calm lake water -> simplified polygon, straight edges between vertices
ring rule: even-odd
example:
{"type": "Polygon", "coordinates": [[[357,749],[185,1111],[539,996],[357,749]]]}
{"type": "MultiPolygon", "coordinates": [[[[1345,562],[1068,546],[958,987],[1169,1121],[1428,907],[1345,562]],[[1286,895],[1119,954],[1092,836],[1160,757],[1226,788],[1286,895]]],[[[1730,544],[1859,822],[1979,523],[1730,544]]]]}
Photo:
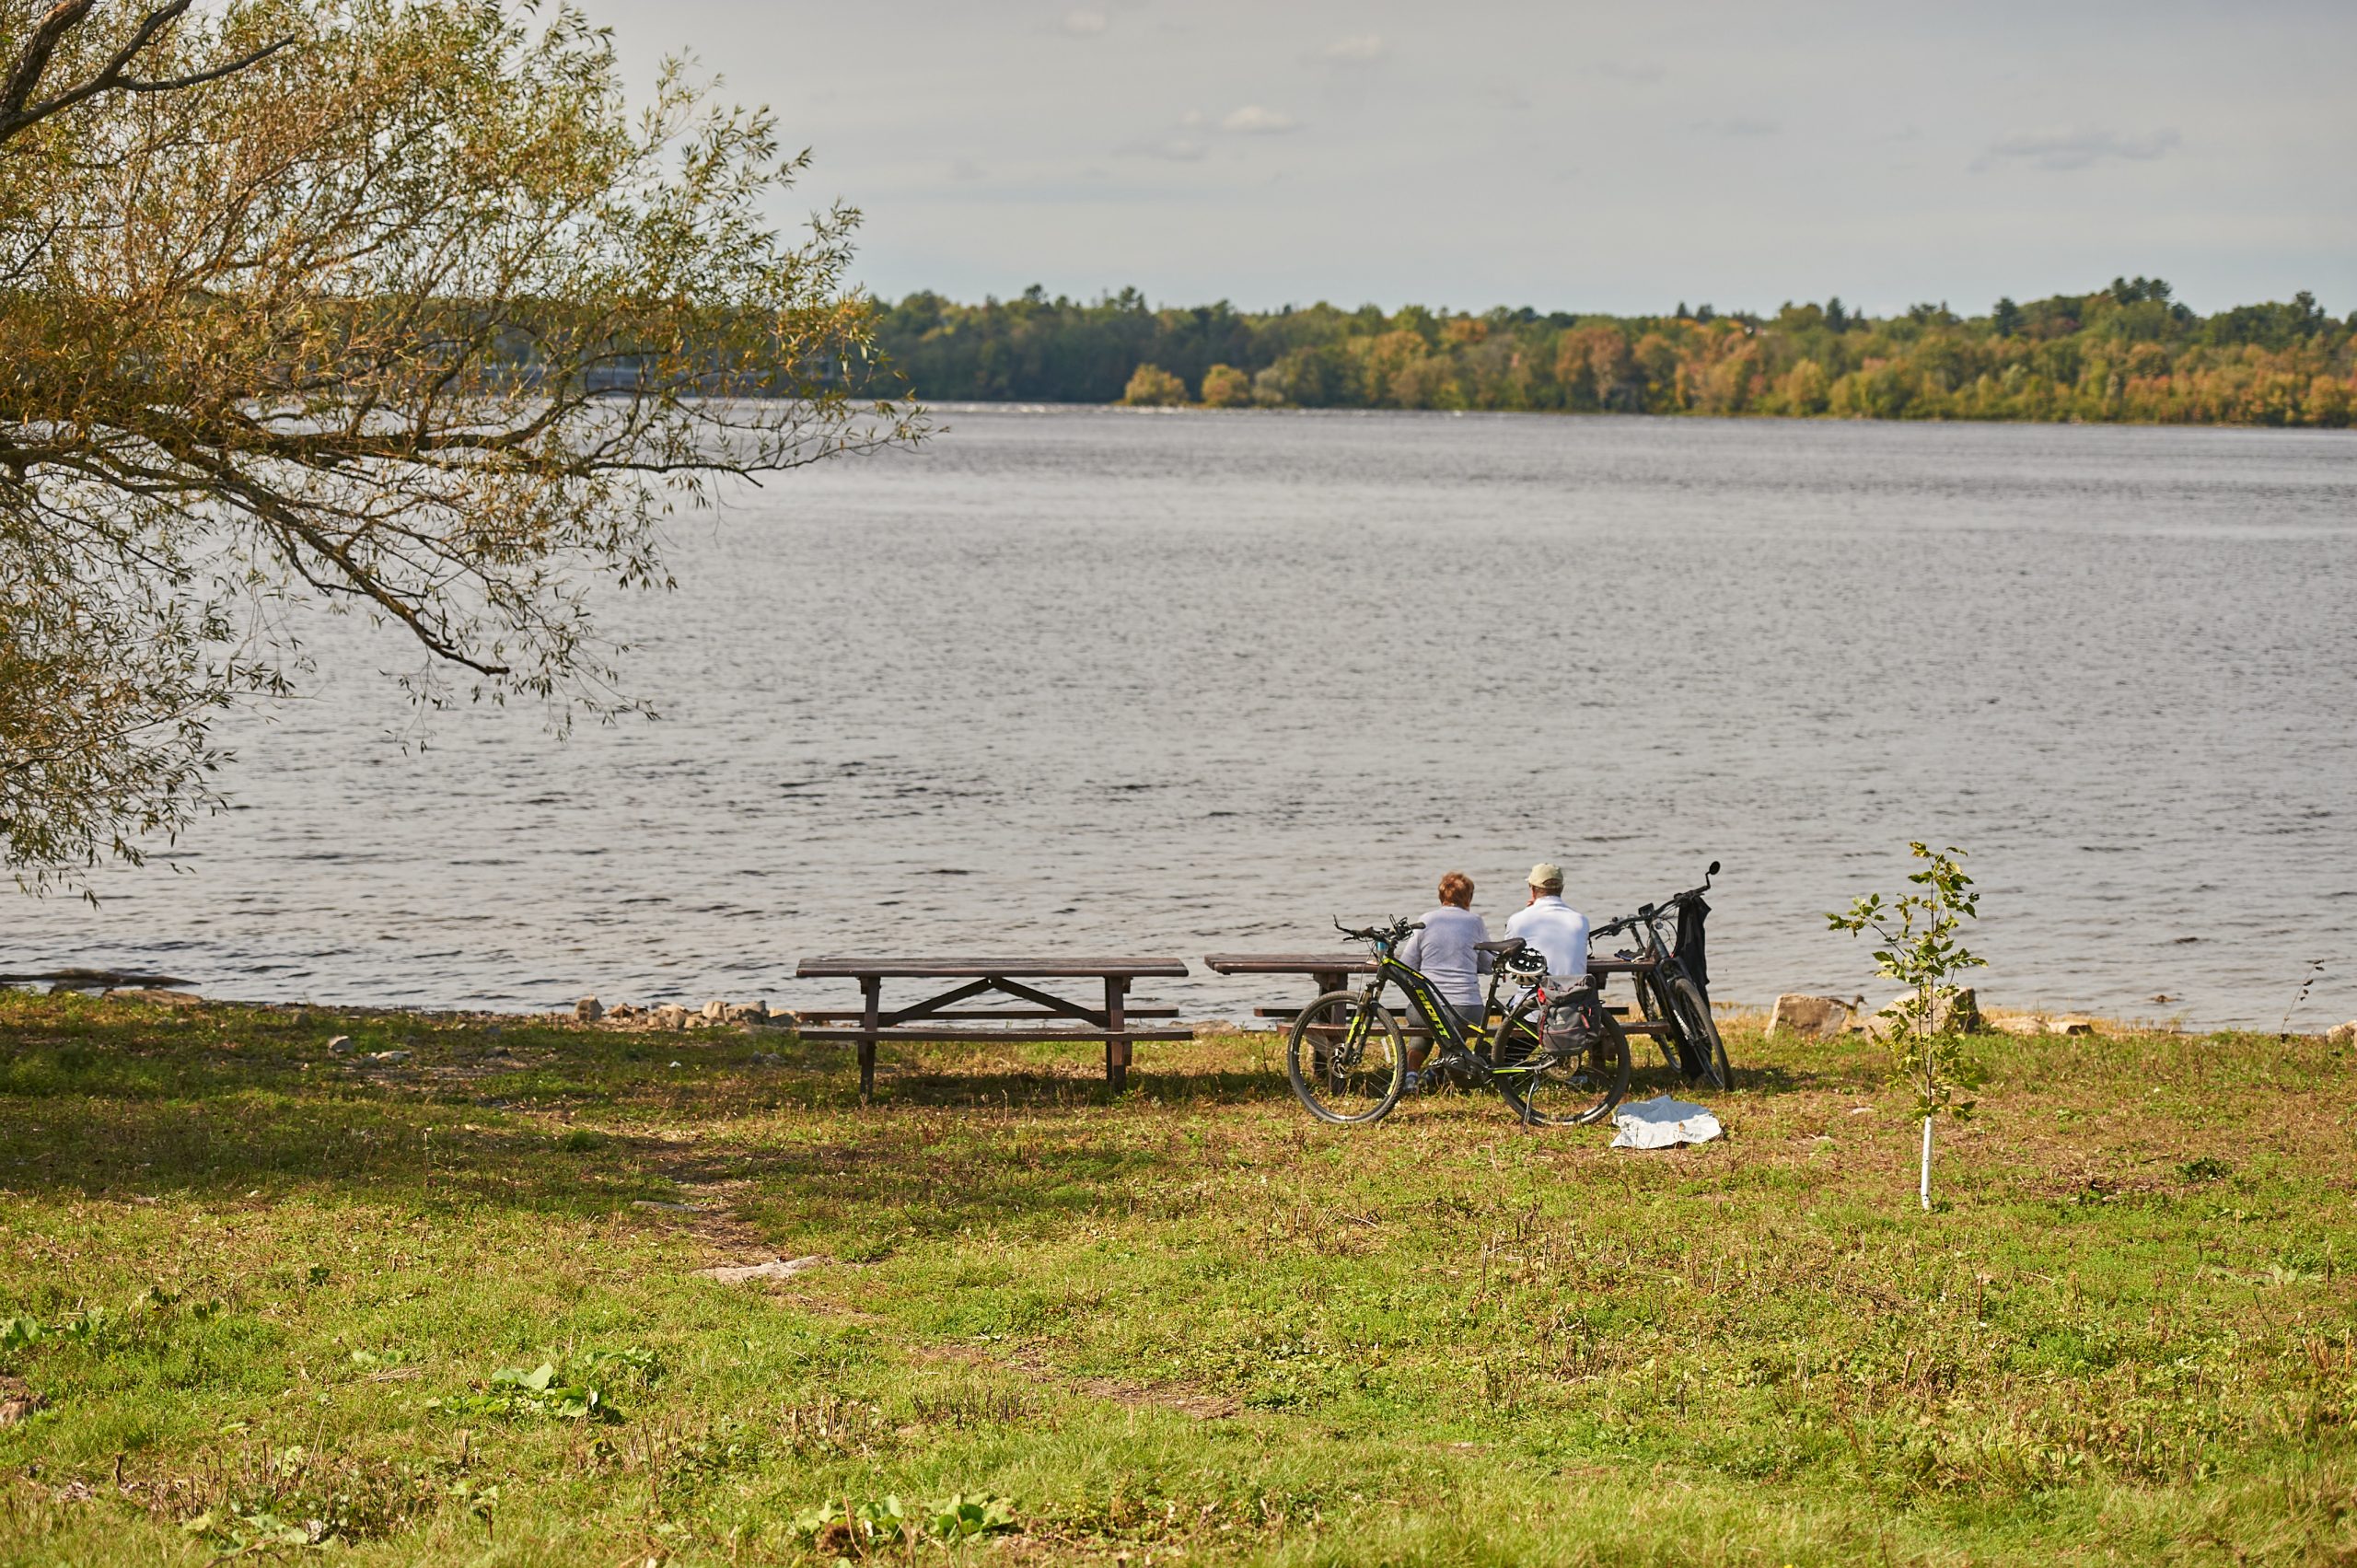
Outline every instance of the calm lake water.
{"type": "MultiPolygon", "coordinates": [[[[1967,846],[1982,891],[1983,999],[2275,1028],[2315,959],[2328,964],[2293,1023],[2315,1028],[2357,1012],[2357,439],[2344,434],[1398,414],[1172,413],[946,409],[946,432],[918,453],[806,470],[678,528],[679,595],[613,604],[640,647],[629,674],[665,717],[553,741],[531,713],[473,712],[435,719],[422,755],[392,739],[407,711],[372,670],[407,656],[344,623],[326,629],[319,694],[235,729],[237,807],[188,835],[184,872],[108,876],[101,905],[6,903],[0,965],[157,968],[226,997],[540,1008],[577,997],[851,1003],[851,987],[795,982],[795,959],[825,951],[1171,953],[1329,947],[1328,923],[1422,911],[1442,870],[1466,869],[1494,926],[1536,858],[1565,864],[1573,902],[1599,920],[1726,865],[1713,900],[1713,994],[1757,1002],[1787,989],[1878,993],[1864,946],[1828,933],[1820,912],[1901,881],[1910,838],[1967,846]]],[[[1214,977],[1155,988],[1191,1010],[1241,1015],[1290,987],[1214,977]]]]}

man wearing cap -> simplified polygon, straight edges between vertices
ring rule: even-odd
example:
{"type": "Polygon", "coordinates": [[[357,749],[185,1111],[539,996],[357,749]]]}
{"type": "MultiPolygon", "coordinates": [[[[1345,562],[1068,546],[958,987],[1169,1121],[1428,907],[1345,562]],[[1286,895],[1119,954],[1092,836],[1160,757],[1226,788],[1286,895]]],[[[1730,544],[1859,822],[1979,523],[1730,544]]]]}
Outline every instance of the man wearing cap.
{"type": "Polygon", "coordinates": [[[1510,917],[1505,927],[1509,935],[1519,937],[1546,958],[1550,976],[1579,977],[1587,973],[1589,925],[1585,916],[1569,907],[1562,896],[1564,875],[1559,865],[1542,862],[1533,866],[1528,877],[1528,898],[1526,907],[1510,917]]]}

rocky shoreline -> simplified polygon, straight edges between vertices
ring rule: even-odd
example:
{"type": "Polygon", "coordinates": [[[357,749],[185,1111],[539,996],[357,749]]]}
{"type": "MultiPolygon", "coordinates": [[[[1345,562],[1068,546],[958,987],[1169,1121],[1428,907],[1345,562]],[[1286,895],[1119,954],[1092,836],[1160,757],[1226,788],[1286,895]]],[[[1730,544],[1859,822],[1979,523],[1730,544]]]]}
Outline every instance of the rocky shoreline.
{"type": "MultiPolygon", "coordinates": [[[[603,1005],[596,996],[584,997],[569,1010],[516,1013],[487,1010],[337,1005],[332,1004],[242,1003],[230,999],[207,997],[190,990],[153,986],[114,986],[85,992],[101,1000],[174,1006],[204,1005],[244,1006],[303,1018],[313,1011],[344,1016],[412,1017],[492,1024],[550,1023],[628,1031],[681,1031],[727,1027],[745,1027],[790,1029],[799,1026],[799,1016],[788,1010],[772,1011],[764,1001],[741,1005],[715,999],[696,1009],[675,1004],[603,1005]]],[[[75,992],[82,987],[57,983],[51,992],[75,992]]]]}
{"type": "MultiPolygon", "coordinates": [[[[1982,1009],[1973,988],[1960,989],[1938,1016],[1943,1028],[1951,1023],[1963,1033],[1997,1032],[2025,1036],[2046,1035],[2080,1036],[2159,1029],[2178,1033],[2177,1025],[2133,1024],[2076,1013],[1982,1009]]],[[[1864,996],[1844,998],[1802,993],[1783,993],[1777,998],[1768,1016],[1765,1033],[1822,1038],[1852,1033],[1879,1040],[1890,1030],[1890,1020],[1878,1009],[1869,1011],[1864,996]]],[[[2357,1044],[2357,1020],[2350,1020],[2323,1032],[2333,1045],[2357,1044]]]]}
{"type": "MultiPolygon", "coordinates": [[[[1890,1021],[1879,1009],[1870,1011],[1863,994],[1849,999],[1802,993],[1781,994],[1771,1008],[1766,1029],[1771,1036],[1783,1032],[1818,1039],[1850,1032],[1878,1038],[1888,1032],[1890,1021]]],[[[1975,990],[1967,987],[1957,992],[1937,1016],[1942,1028],[1952,1024],[1962,1033],[1995,1031],[2025,1035],[2047,1034],[2083,1035],[2095,1033],[2103,1021],[2088,1015],[1982,1011],[1975,990]]]]}
{"type": "Polygon", "coordinates": [[[735,1004],[716,998],[693,1010],[680,1005],[668,1003],[644,1006],[624,1003],[607,1009],[594,994],[578,1000],[570,1015],[561,1012],[547,1016],[553,1021],[568,1021],[616,1029],[643,1030],[683,1030],[736,1025],[791,1028],[799,1023],[798,1016],[791,1012],[772,1013],[765,1000],[748,1004],[735,1004]]]}
{"type": "MultiPolygon", "coordinates": [[[[801,1016],[791,1009],[772,1009],[765,999],[743,1004],[716,998],[695,1007],[675,1003],[605,1005],[597,995],[583,996],[569,1009],[513,1013],[476,1009],[338,1006],[331,1004],[248,1003],[207,997],[179,986],[73,983],[92,971],[73,971],[73,976],[6,977],[9,981],[45,981],[52,991],[80,992],[106,1000],[151,1005],[247,1006],[301,1017],[314,1011],[343,1016],[417,1017],[497,1025],[536,1022],[623,1032],[685,1032],[715,1028],[791,1031],[801,1026],[801,1016]]],[[[1717,1006],[1723,1017],[1763,1021],[1765,1034],[1822,1039],[1849,1034],[1879,1040],[1889,1025],[1863,995],[1846,998],[1795,993],[1780,994],[1769,1009],[1717,1006]]],[[[1959,991],[1947,1014],[1962,1032],[2069,1036],[2189,1031],[2174,1021],[2159,1023],[2115,1019],[2080,1013],[1981,1007],[1975,990],[1959,991]]],[[[2318,1032],[2333,1045],[2357,1045],[2357,1019],[2318,1032]]],[[[1207,1019],[1196,1024],[1198,1035],[1262,1028],[1229,1019],[1207,1019]]]]}

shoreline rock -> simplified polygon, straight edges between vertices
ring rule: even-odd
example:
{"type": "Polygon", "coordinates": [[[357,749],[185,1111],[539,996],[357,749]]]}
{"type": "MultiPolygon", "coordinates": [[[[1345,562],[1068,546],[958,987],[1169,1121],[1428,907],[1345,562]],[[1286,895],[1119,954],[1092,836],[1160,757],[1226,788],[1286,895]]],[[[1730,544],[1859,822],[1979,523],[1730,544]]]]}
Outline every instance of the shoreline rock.
{"type": "Polygon", "coordinates": [[[1786,993],[1777,996],[1765,1032],[1771,1037],[1789,1033],[1812,1038],[1827,1038],[1842,1032],[1863,1004],[1863,997],[1852,1000],[1803,993],[1786,993]]]}
{"type": "Polygon", "coordinates": [[[108,1001],[180,1006],[203,1004],[204,998],[193,992],[149,987],[115,987],[100,993],[100,999],[108,1001]]]}
{"type": "MultiPolygon", "coordinates": [[[[1983,1032],[1989,1026],[1979,1007],[1975,989],[1959,988],[1935,1009],[1932,1025],[1935,1032],[1956,1031],[1965,1033],[1983,1032]]],[[[1850,1032],[1864,1034],[1875,1040],[1885,1039],[1891,1031],[1894,1021],[1879,1011],[1854,1016],[1849,1027],[1850,1032]]],[[[1891,1006],[1905,998],[1894,998],[1891,1006]]]]}

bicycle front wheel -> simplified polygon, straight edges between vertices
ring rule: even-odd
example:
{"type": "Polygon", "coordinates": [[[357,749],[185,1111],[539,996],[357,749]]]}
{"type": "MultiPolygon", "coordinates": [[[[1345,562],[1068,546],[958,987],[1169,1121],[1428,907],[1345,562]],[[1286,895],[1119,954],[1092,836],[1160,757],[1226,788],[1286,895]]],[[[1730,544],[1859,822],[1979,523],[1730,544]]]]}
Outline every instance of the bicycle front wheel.
{"type": "Polygon", "coordinates": [[[1667,1027],[1655,1029],[1653,1036],[1667,1067],[1690,1083],[1697,1074],[1688,1070],[1689,1050],[1683,1043],[1682,1026],[1678,1023],[1668,1002],[1665,984],[1658,976],[1640,973],[1631,978],[1643,1020],[1650,1025],[1667,1027]]]}
{"type": "Polygon", "coordinates": [[[1722,1038],[1715,1025],[1709,1004],[1693,981],[1682,973],[1668,976],[1666,988],[1669,1005],[1683,1037],[1697,1060],[1698,1071],[1689,1077],[1707,1078],[1713,1087],[1723,1091],[1732,1086],[1732,1071],[1722,1038]]]}
{"type": "Polygon", "coordinates": [[[1394,1108],[1405,1085],[1406,1057],[1400,1028],[1389,1010],[1354,992],[1340,991],[1323,994],[1296,1016],[1287,1042],[1287,1072],[1295,1091],[1313,1115],[1330,1123],[1363,1124],[1378,1121],[1394,1108]]]}
{"type": "Polygon", "coordinates": [[[1572,1051],[1551,1050],[1541,1035],[1541,1010],[1535,997],[1525,997],[1507,1016],[1494,1036],[1495,1087],[1527,1124],[1539,1125],[1587,1125],[1607,1118],[1626,1093],[1632,1074],[1628,1038],[1616,1019],[1598,1009],[1599,1028],[1583,1036],[1572,1051]]]}

